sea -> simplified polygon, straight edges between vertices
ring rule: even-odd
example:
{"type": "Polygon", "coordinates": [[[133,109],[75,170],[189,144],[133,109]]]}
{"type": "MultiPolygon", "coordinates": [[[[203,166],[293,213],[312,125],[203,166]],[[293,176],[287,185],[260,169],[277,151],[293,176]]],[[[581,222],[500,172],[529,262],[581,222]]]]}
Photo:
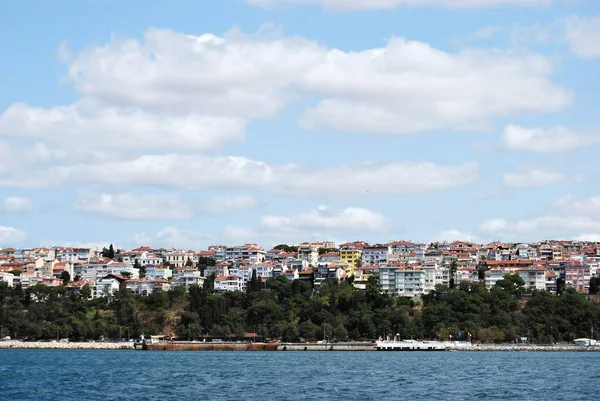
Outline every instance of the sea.
{"type": "Polygon", "coordinates": [[[518,352],[334,352],[313,351],[285,352],[166,352],[87,350],[0,350],[0,400],[161,400],[448,400],[597,400],[600,396],[600,353],[518,352]]]}

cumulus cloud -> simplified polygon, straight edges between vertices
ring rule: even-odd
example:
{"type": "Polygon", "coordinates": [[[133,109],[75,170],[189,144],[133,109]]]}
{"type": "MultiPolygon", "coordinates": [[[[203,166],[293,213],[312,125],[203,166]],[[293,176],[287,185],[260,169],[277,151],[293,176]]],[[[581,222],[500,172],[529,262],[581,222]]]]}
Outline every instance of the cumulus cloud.
{"type": "Polygon", "coordinates": [[[445,230],[433,236],[433,241],[442,242],[466,241],[470,242],[478,240],[476,237],[470,234],[462,232],[458,230],[445,230]]]}
{"type": "Polygon", "coordinates": [[[238,195],[234,196],[221,196],[215,197],[205,202],[202,208],[204,211],[217,214],[225,214],[236,211],[255,208],[259,206],[259,202],[253,197],[249,195],[238,195]]]}
{"type": "Polygon", "coordinates": [[[164,195],[137,195],[125,193],[115,194],[111,194],[104,193],[98,195],[86,194],[77,199],[74,205],[75,209],[86,212],[105,215],[119,218],[137,220],[158,220],[187,219],[193,217],[193,212],[191,207],[180,200],[179,196],[170,194],[164,195]]]}
{"type": "Polygon", "coordinates": [[[280,5],[293,5],[297,6],[308,5],[317,5],[329,9],[340,11],[373,10],[382,10],[391,9],[402,6],[437,6],[449,8],[478,8],[491,7],[501,5],[546,5],[551,4],[553,0],[245,0],[250,4],[263,7],[270,7],[280,5]]]}
{"type": "MultiPolygon", "coordinates": [[[[206,116],[193,113],[181,115],[164,115],[149,113],[139,109],[123,109],[105,106],[88,101],[69,106],[59,106],[51,109],[35,108],[22,104],[14,104],[0,115],[0,135],[41,140],[80,152],[83,148],[98,149],[98,138],[102,138],[103,142],[107,144],[106,151],[129,150],[197,151],[217,148],[230,141],[243,139],[245,121],[232,117],[206,116]]],[[[44,155],[45,149],[40,149],[38,144],[37,153],[44,155]]]]}
{"type": "Polygon", "coordinates": [[[114,41],[73,55],[69,62],[68,80],[84,97],[119,106],[182,114],[202,110],[203,114],[248,119],[273,116],[293,99],[305,96],[322,98],[317,104],[307,110],[300,120],[303,127],[326,127],[343,130],[402,134],[444,128],[473,131],[489,124],[496,118],[523,112],[555,112],[571,104],[571,94],[551,82],[552,68],[549,60],[538,54],[476,50],[467,50],[454,54],[436,49],[425,43],[398,38],[392,38],[385,47],[352,52],[329,48],[302,38],[231,32],[221,37],[210,34],[192,36],[165,30],[152,29],[147,32],[143,43],[136,40],[114,41]]]}
{"type": "Polygon", "coordinates": [[[361,163],[354,165],[343,165],[322,170],[313,169],[293,164],[274,165],[241,157],[212,157],[197,155],[192,156],[169,154],[167,155],[146,155],[132,160],[93,164],[82,164],[60,167],[50,170],[47,174],[57,180],[83,182],[91,181],[112,184],[140,184],[192,190],[208,188],[245,188],[258,189],[269,192],[307,196],[343,196],[362,194],[367,192],[383,194],[403,194],[428,192],[452,188],[472,182],[477,176],[478,166],[475,162],[452,166],[437,165],[432,163],[361,163]]]}
{"type": "Polygon", "coordinates": [[[166,227],[155,233],[138,233],[133,236],[133,240],[137,246],[143,245],[168,248],[189,249],[193,250],[206,249],[212,240],[210,236],[198,232],[193,230],[173,227],[166,227]]]}
{"type": "Polygon", "coordinates": [[[511,151],[528,151],[540,153],[560,153],[572,151],[583,147],[600,145],[600,134],[584,134],[576,132],[560,126],[548,128],[527,128],[514,125],[508,125],[504,130],[502,135],[501,146],[505,149],[511,151]]]}
{"type": "Polygon", "coordinates": [[[600,233],[600,196],[596,196],[585,199],[577,200],[569,195],[554,202],[552,212],[546,215],[511,221],[504,218],[495,218],[484,221],[479,228],[482,233],[496,237],[500,236],[504,239],[517,240],[560,238],[580,239],[593,237],[600,233]]]}
{"type": "Polygon", "coordinates": [[[261,220],[261,225],[270,229],[277,230],[340,231],[345,231],[358,232],[362,231],[379,232],[384,232],[390,229],[391,225],[390,221],[381,214],[365,208],[354,207],[350,207],[343,209],[334,209],[324,205],[320,205],[316,209],[290,216],[277,216],[271,215],[263,216],[261,220]]]}
{"type": "Polygon", "coordinates": [[[565,20],[565,36],[573,53],[582,58],[591,59],[600,58],[600,15],[596,16],[588,17],[571,16],[565,20]]]}
{"type": "Polygon", "coordinates": [[[509,187],[521,188],[542,187],[564,182],[568,180],[568,176],[562,173],[550,171],[539,168],[532,168],[525,166],[521,166],[513,171],[506,173],[503,177],[503,184],[509,187]]]}
{"type": "Polygon", "coordinates": [[[30,198],[10,196],[5,199],[3,203],[4,211],[12,213],[17,213],[29,211],[33,207],[33,202],[30,198]]]}
{"type": "Polygon", "coordinates": [[[4,226],[0,225],[0,247],[12,246],[12,245],[23,242],[26,238],[26,234],[25,231],[9,226],[4,226]]]}

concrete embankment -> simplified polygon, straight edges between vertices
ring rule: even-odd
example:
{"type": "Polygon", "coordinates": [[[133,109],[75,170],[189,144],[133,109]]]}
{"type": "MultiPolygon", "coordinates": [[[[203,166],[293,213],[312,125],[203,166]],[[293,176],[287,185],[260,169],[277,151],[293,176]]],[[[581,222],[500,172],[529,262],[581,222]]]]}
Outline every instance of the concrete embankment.
{"type": "Polygon", "coordinates": [[[450,347],[450,351],[475,351],[500,352],[498,351],[507,352],[600,352],[600,347],[580,347],[568,344],[549,345],[523,344],[476,344],[478,345],[466,346],[450,347]]]}
{"type": "Polygon", "coordinates": [[[278,349],[280,351],[375,351],[375,344],[367,342],[349,342],[343,343],[338,343],[281,343],[278,349]]]}
{"type": "Polygon", "coordinates": [[[0,349],[77,349],[108,350],[129,349],[133,349],[133,343],[123,342],[119,343],[101,342],[34,342],[12,341],[0,341],[0,349]]]}

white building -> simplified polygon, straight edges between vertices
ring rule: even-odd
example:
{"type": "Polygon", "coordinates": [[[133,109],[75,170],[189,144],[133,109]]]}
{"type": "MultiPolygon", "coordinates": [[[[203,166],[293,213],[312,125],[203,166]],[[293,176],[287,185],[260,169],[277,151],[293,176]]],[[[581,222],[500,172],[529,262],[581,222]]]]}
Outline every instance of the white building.
{"type": "Polygon", "coordinates": [[[14,285],[14,276],[12,273],[4,272],[0,272],[0,282],[4,282],[8,284],[9,287],[13,287],[14,285]]]}
{"type": "Polygon", "coordinates": [[[363,248],[362,253],[362,266],[371,266],[375,265],[380,266],[388,263],[388,257],[391,252],[391,246],[374,246],[363,248]]]}
{"type": "Polygon", "coordinates": [[[246,287],[246,283],[242,277],[232,274],[226,276],[216,277],[214,285],[215,291],[221,292],[236,291],[245,291],[246,287]]]}
{"type": "Polygon", "coordinates": [[[171,285],[172,287],[181,286],[185,286],[186,290],[192,285],[196,285],[203,286],[206,277],[202,277],[200,271],[194,269],[190,269],[178,268],[180,269],[175,269],[175,271],[171,285]]]}
{"type": "Polygon", "coordinates": [[[151,280],[159,280],[157,279],[169,280],[173,274],[171,269],[165,267],[161,267],[152,265],[149,265],[145,267],[146,269],[146,277],[151,280]]]}
{"type": "Polygon", "coordinates": [[[135,279],[139,278],[139,269],[135,268],[129,264],[119,262],[111,261],[105,264],[89,264],[81,266],[81,278],[86,281],[91,282],[95,282],[104,277],[111,274],[118,275],[129,275],[129,278],[135,279]]]}
{"type": "Polygon", "coordinates": [[[95,287],[95,291],[93,295],[95,298],[106,297],[112,295],[119,290],[121,281],[113,275],[109,275],[105,277],[98,280],[95,287]]]}

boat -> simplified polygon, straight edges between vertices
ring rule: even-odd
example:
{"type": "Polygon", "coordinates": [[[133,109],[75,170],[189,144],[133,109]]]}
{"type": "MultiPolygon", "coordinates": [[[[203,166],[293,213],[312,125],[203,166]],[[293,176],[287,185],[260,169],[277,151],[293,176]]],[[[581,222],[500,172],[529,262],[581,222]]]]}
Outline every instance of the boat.
{"type": "Polygon", "coordinates": [[[439,341],[428,341],[406,340],[398,340],[395,338],[392,340],[381,340],[376,342],[376,350],[379,351],[447,351],[449,348],[447,344],[439,341]]]}

